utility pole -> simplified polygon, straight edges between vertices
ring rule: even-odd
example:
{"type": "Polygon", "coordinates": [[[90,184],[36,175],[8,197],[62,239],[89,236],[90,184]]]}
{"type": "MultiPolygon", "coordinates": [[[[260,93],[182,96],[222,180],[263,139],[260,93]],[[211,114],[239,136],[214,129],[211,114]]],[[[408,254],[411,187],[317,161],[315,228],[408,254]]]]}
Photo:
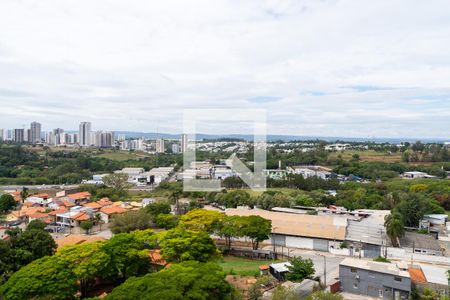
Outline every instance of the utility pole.
{"type": "Polygon", "coordinates": [[[326,276],[326,257],[327,256],[323,255],[324,261],[324,281],[325,289],[327,285],[326,276]]]}

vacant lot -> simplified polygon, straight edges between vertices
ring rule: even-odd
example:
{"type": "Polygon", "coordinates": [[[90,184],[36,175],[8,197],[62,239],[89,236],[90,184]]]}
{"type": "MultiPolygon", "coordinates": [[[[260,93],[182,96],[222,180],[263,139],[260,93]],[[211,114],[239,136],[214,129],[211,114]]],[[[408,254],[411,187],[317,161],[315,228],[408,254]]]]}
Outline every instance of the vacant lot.
{"type": "Polygon", "coordinates": [[[259,266],[264,265],[270,265],[275,261],[269,260],[261,260],[230,256],[224,256],[218,263],[224,270],[226,274],[229,274],[245,276],[255,276],[259,274],[259,266]]]}
{"type": "Polygon", "coordinates": [[[334,152],[330,154],[330,158],[337,158],[338,154],[339,155],[345,160],[351,160],[354,154],[358,154],[360,158],[360,160],[365,161],[380,161],[390,163],[397,162],[401,162],[401,153],[395,153],[391,154],[384,152],[377,152],[373,150],[362,151],[360,150],[345,150],[347,151],[338,152],[334,152]]]}
{"type": "Polygon", "coordinates": [[[120,151],[115,151],[107,150],[109,151],[105,151],[102,153],[95,156],[97,157],[101,157],[113,160],[123,161],[128,160],[135,160],[147,157],[149,157],[149,155],[142,152],[138,152],[120,151]]]}

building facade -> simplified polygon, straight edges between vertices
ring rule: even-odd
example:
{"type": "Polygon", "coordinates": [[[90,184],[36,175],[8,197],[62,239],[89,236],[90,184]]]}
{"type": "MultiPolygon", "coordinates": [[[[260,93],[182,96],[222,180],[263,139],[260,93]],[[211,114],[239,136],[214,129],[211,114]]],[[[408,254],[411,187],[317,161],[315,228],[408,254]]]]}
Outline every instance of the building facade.
{"type": "Polygon", "coordinates": [[[91,145],[91,123],[89,122],[81,122],[79,126],[79,145],[82,146],[87,147],[91,145]]]}
{"type": "Polygon", "coordinates": [[[32,122],[30,125],[30,133],[29,142],[34,144],[37,143],[41,142],[41,124],[37,122],[32,122]]]}
{"type": "Polygon", "coordinates": [[[346,258],[339,266],[339,276],[341,284],[341,289],[344,292],[383,299],[408,300],[411,290],[411,281],[409,273],[398,268],[396,264],[370,261],[350,258],[346,258]]]}

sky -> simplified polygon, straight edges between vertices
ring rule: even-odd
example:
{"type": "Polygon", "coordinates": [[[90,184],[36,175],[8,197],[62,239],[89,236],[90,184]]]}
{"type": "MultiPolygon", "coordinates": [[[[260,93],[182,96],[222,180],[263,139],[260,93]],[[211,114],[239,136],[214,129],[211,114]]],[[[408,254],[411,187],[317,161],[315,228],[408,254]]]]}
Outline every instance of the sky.
{"type": "MultiPolygon", "coordinates": [[[[314,0],[308,1],[216,0],[192,1],[98,0],[2,0],[0,4],[0,128],[19,128],[33,121],[41,122],[45,131],[54,128],[77,129],[80,121],[91,121],[95,130],[112,130],[178,133],[183,131],[183,111],[187,109],[262,109],[267,111],[267,133],[308,136],[450,138],[450,1],[386,0],[314,0]]],[[[198,129],[205,134],[252,133],[252,126],[238,121],[227,122],[227,112],[198,129]]]]}

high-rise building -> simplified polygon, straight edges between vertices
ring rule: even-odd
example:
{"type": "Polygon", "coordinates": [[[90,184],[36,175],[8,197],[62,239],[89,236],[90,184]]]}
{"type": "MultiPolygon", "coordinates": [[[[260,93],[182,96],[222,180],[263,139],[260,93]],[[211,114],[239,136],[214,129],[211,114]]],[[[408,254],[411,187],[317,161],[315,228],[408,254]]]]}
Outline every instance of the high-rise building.
{"type": "Polygon", "coordinates": [[[7,139],[5,137],[5,133],[4,129],[0,128],[0,141],[3,141],[7,139]]]}
{"type": "Polygon", "coordinates": [[[31,130],[29,129],[24,129],[24,142],[30,142],[31,136],[31,130]]]}
{"type": "Polygon", "coordinates": [[[37,122],[32,122],[30,125],[30,131],[29,142],[35,144],[35,143],[39,143],[41,140],[41,124],[37,122]]]}
{"type": "Polygon", "coordinates": [[[79,145],[82,146],[87,147],[91,145],[92,144],[91,129],[91,123],[89,122],[81,122],[79,126],[79,145]]]}
{"type": "Polygon", "coordinates": [[[179,144],[175,143],[173,144],[172,145],[172,153],[179,153],[180,149],[180,148],[179,144]]]}
{"type": "Polygon", "coordinates": [[[106,132],[98,131],[93,134],[94,138],[94,144],[96,147],[105,148],[111,148],[113,144],[114,134],[111,132],[106,132]]]}
{"type": "Polygon", "coordinates": [[[16,143],[23,143],[25,141],[24,138],[24,129],[14,129],[13,134],[13,141],[16,143]]]}
{"type": "Polygon", "coordinates": [[[65,138],[65,134],[64,129],[58,128],[57,128],[53,130],[54,140],[54,144],[57,145],[62,145],[66,144],[65,138]]]}
{"type": "Polygon", "coordinates": [[[164,153],[165,151],[165,146],[164,139],[160,138],[162,139],[157,139],[156,142],[156,152],[159,153],[164,153]]]}
{"type": "Polygon", "coordinates": [[[188,143],[188,138],[187,134],[182,134],[181,137],[181,152],[183,152],[183,153],[187,151],[188,143]]]}

